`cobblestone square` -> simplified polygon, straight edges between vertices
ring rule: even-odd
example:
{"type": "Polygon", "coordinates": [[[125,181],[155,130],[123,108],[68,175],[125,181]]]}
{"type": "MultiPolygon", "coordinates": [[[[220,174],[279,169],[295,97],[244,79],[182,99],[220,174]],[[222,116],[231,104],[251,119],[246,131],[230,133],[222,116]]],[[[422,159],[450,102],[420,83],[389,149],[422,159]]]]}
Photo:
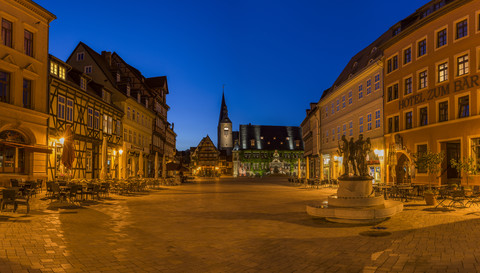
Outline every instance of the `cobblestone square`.
{"type": "Polygon", "coordinates": [[[480,208],[476,207],[451,211],[433,210],[423,205],[423,201],[406,202],[404,211],[381,224],[391,235],[380,237],[361,236],[361,232],[372,231],[371,226],[359,226],[331,223],[321,219],[314,219],[305,213],[305,205],[322,199],[335,192],[334,188],[308,189],[290,184],[283,178],[243,179],[224,178],[198,181],[178,186],[164,187],[133,196],[112,195],[104,200],[86,202],[80,207],[67,203],[52,203],[41,194],[36,197],[30,215],[25,215],[24,207],[20,207],[18,213],[4,212],[0,214],[0,272],[252,272],[475,272],[480,269],[479,224],[480,208]]]}

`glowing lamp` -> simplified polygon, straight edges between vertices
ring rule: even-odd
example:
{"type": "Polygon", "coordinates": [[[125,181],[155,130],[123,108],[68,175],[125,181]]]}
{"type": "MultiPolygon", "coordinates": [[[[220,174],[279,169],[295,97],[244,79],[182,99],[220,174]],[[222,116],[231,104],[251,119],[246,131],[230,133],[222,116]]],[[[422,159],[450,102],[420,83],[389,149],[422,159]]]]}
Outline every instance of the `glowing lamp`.
{"type": "Polygon", "coordinates": [[[115,157],[116,153],[116,150],[113,150],[113,154],[115,157]]]}
{"type": "Polygon", "coordinates": [[[59,139],[60,144],[62,144],[63,146],[65,139],[63,137],[59,139]]]}
{"type": "Polygon", "coordinates": [[[118,151],[121,156],[123,154],[123,150],[121,149],[118,151]]]}

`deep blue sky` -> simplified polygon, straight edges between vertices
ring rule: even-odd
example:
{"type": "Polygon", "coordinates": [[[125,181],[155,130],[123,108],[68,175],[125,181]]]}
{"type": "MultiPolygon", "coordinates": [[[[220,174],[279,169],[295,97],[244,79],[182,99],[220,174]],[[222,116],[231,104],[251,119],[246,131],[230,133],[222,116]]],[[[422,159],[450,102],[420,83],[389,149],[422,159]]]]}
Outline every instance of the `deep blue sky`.
{"type": "Polygon", "coordinates": [[[225,84],[225,96],[234,130],[238,130],[239,124],[278,125],[300,126],[310,102],[317,102],[323,90],[330,86],[352,56],[373,41],[393,24],[409,15],[429,1],[417,0],[388,1],[383,0],[361,1],[356,0],[336,1],[279,1],[243,0],[239,1],[149,0],[138,1],[116,0],[90,0],[76,1],[54,0],[35,0],[58,17],[50,27],[50,53],[65,61],[80,40],[99,52],[104,50],[117,52],[124,60],[141,71],[145,77],[167,75],[170,92],[166,99],[171,108],[167,119],[174,124],[177,135],[177,150],[183,150],[198,144],[208,133],[215,144],[223,84],[225,84]]]}

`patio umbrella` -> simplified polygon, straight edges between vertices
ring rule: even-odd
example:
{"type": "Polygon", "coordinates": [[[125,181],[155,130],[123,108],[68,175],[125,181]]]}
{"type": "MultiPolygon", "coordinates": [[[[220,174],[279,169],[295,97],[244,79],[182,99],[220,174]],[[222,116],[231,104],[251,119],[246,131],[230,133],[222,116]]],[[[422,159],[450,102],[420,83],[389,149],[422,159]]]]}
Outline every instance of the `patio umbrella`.
{"type": "Polygon", "coordinates": [[[155,167],[154,165],[155,173],[154,178],[157,179],[158,179],[158,170],[159,172],[158,167],[158,152],[156,152],[155,155],[155,162],[154,160],[155,167]]]}
{"type": "Polygon", "coordinates": [[[101,162],[100,160],[101,166],[100,179],[104,179],[106,178],[107,170],[107,166],[106,162],[107,158],[107,140],[105,136],[103,139],[101,150],[101,162]]]}
{"type": "Polygon", "coordinates": [[[143,153],[141,150],[139,157],[139,168],[138,175],[141,177],[143,177],[144,173],[143,168],[144,170],[143,161],[143,153]]]}
{"type": "Polygon", "coordinates": [[[163,154],[162,165],[162,178],[166,178],[166,165],[165,158],[165,154],[163,154]]]}
{"type": "Polygon", "coordinates": [[[74,143],[74,137],[71,129],[71,125],[67,125],[65,131],[64,141],[63,150],[62,154],[61,161],[65,167],[65,168],[70,169],[72,168],[73,162],[75,158],[74,143]]]}

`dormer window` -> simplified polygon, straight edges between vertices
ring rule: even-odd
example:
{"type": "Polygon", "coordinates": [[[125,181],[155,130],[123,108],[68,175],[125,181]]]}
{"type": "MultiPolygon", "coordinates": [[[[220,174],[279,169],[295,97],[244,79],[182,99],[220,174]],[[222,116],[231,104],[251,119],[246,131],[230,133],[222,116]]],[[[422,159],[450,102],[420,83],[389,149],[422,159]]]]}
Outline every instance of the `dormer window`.
{"type": "Polygon", "coordinates": [[[111,93],[105,90],[102,90],[102,98],[105,102],[110,103],[111,101],[111,93]]]}
{"type": "Polygon", "coordinates": [[[64,66],[60,65],[57,63],[52,61],[51,63],[50,61],[50,74],[58,77],[64,80],[65,80],[66,76],[66,69],[64,66]]]}
{"type": "Polygon", "coordinates": [[[63,66],[59,65],[58,70],[58,77],[64,80],[66,79],[66,68],[63,66]]]}
{"type": "Polygon", "coordinates": [[[400,26],[396,28],[393,30],[393,36],[394,36],[398,35],[401,31],[401,27],[400,26]]]}
{"type": "Polygon", "coordinates": [[[92,72],[92,66],[85,66],[84,69],[84,73],[87,74],[91,74],[92,72]]]}
{"type": "Polygon", "coordinates": [[[77,61],[83,61],[84,59],[84,52],[78,52],[77,55],[77,61]]]}
{"type": "Polygon", "coordinates": [[[87,83],[86,78],[82,77],[80,79],[80,87],[82,90],[86,90],[87,86],[87,83]]]}

